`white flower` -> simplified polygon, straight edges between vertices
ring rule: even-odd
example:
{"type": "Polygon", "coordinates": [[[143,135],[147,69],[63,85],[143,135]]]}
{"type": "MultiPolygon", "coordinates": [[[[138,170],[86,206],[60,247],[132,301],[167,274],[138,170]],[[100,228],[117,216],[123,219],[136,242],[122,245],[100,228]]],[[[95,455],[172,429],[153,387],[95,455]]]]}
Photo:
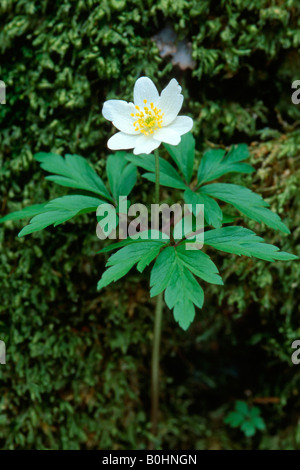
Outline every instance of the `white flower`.
{"type": "Polygon", "coordinates": [[[183,104],[183,96],[181,93],[181,88],[176,80],[172,79],[167,86],[162,92],[160,96],[153,82],[148,77],[141,77],[136,82],[134,88],[134,103],[128,102],[121,100],[109,100],[104,103],[102,112],[104,117],[111,122],[120,131],[111,137],[108,141],[108,148],[112,150],[134,149],[133,153],[137,155],[142,153],[149,154],[158,147],[163,142],[173,145],[178,145],[181,139],[180,136],[190,131],[193,125],[193,120],[188,116],[177,116],[183,104]]]}

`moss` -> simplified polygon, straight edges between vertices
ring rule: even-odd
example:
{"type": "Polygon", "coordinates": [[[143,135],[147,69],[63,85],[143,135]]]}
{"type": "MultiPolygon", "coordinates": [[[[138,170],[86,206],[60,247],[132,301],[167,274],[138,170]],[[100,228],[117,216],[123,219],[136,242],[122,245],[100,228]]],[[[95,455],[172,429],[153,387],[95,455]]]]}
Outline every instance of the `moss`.
{"type": "MultiPolygon", "coordinates": [[[[293,236],[283,238],[268,231],[268,241],[279,244],[284,250],[299,253],[299,132],[297,128],[300,108],[291,104],[291,82],[300,77],[300,64],[296,57],[300,42],[299,3],[295,0],[272,6],[265,0],[200,1],[79,0],[49,1],[2,0],[0,7],[0,45],[1,53],[0,76],[7,86],[7,104],[0,107],[0,185],[2,214],[61,194],[61,190],[47,183],[32,157],[37,150],[83,154],[102,173],[107,152],[106,142],[111,129],[101,115],[102,102],[108,98],[131,99],[132,87],[137,77],[144,74],[153,78],[161,88],[174,76],[180,81],[185,93],[184,112],[195,119],[194,131],[199,150],[212,143],[223,144],[245,141],[252,145],[252,162],[258,170],[254,177],[242,180],[263,194],[289,224],[293,236]],[[183,71],[161,57],[152,37],[168,23],[172,24],[178,36],[191,42],[195,69],[183,71]]],[[[1,366],[0,423],[0,446],[9,449],[146,448],[149,428],[149,362],[152,333],[153,302],[148,298],[147,272],[140,282],[134,271],[124,284],[119,283],[99,295],[95,285],[104,267],[104,256],[94,254],[99,249],[92,220],[86,217],[23,240],[16,239],[16,224],[7,224],[0,232],[1,264],[0,335],[7,345],[7,366],[1,366]]],[[[299,404],[297,385],[299,370],[290,363],[291,342],[300,335],[297,317],[299,301],[296,281],[299,277],[299,264],[254,262],[227,255],[219,259],[226,287],[207,289],[206,306],[188,333],[178,331],[169,312],[165,311],[162,350],[162,378],[161,447],[166,449],[187,448],[299,448],[299,436],[294,410],[299,404]],[[222,417],[236,399],[261,400],[260,405],[268,430],[250,442],[224,425],[222,417]]],[[[140,185],[140,197],[144,198],[148,187],[140,185]]]]}

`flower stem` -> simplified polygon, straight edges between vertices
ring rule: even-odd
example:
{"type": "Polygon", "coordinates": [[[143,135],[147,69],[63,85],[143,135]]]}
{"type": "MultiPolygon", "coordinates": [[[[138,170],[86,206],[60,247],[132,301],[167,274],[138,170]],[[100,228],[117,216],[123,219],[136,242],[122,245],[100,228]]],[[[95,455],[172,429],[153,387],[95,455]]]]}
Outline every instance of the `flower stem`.
{"type": "MultiPolygon", "coordinates": [[[[154,325],[153,347],[152,352],[152,372],[151,395],[151,431],[153,436],[157,437],[159,407],[159,370],[160,348],[161,329],[163,304],[163,295],[161,292],[156,298],[156,303],[154,325]]],[[[160,187],[159,182],[159,155],[158,150],[154,150],[155,160],[155,203],[158,204],[159,200],[160,187]]],[[[149,450],[154,449],[154,442],[149,443],[149,450]]]]}
{"type": "Polygon", "coordinates": [[[155,204],[159,204],[160,185],[159,184],[159,153],[157,149],[154,151],[155,159],[155,204]]]}
{"type": "Polygon", "coordinates": [[[152,376],[151,393],[152,397],[151,412],[151,431],[153,436],[156,437],[157,435],[158,424],[159,404],[159,370],[160,348],[161,329],[162,319],[163,297],[161,292],[156,298],[156,304],[154,326],[153,351],[152,349],[152,376]]]}

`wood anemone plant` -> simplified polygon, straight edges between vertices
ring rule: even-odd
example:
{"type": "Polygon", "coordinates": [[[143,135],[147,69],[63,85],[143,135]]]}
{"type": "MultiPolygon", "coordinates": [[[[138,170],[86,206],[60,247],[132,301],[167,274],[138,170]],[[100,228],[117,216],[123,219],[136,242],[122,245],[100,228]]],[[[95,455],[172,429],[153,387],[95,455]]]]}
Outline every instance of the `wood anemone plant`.
{"type": "MultiPolygon", "coordinates": [[[[141,115],[141,110],[132,111],[133,104],[123,102],[114,109],[110,105],[104,105],[104,114],[120,129],[119,136],[110,138],[110,148],[119,146],[134,149],[134,153],[122,150],[108,156],[106,167],[107,185],[82,156],[68,154],[63,157],[54,153],[36,153],[35,158],[50,175],[45,178],[59,185],[71,188],[73,193],[6,215],[0,222],[30,218],[30,222],[19,232],[19,238],[53,225],[57,226],[81,214],[92,213],[96,215],[102,238],[116,238],[118,226],[124,219],[124,211],[120,210],[120,201],[131,194],[137,180],[138,169],[146,170],[142,177],[155,184],[154,198],[148,202],[158,204],[182,201],[189,206],[196,220],[199,207],[204,207],[204,223],[201,230],[203,238],[203,249],[189,249],[195,241],[189,236],[191,229],[178,238],[174,222],[169,238],[163,233],[146,229],[137,231],[135,238],[122,235],[118,241],[108,244],[99,253],[115,252],[107,260],[107,267],[98,284],[98,289],[102,289],[125,276],[135,266],[140,273],[153,263],[150,272],[150,296],[156,298],[152,358],[152,376],[151,397],[152,401],[151,424],[152,438],[148,448],[156,448],[159,429],[159,357],[162,317],[164,303],[173,313],[175,321],[186,331],[195,318],[195,307],[202,308],[204,301],[204,292],[198,280],[219,285],[223,283],[217,267],[205,250],[207,246],[231,254],[256,258],[267,261],[293,261],[297,256],[281,251],[275,246],[267,243],[252,231],[235,223],[235,218],[227,215],[226,208],[230,206],[240,214],[287,234],[291,233],[277,214],[270,210],[268,203],[260,196],[244,186],[214,181],[230,173],[251,173],[255,170],[245,161],[249,156],[247,144],[232,145],[227,151],[222,148],[209,149],[203,155],[197,169],[195,158],[195,140],[189,131],[193,120],[185,116],[177,116],[182,104],[181,89],[175,80],[159,95],[150,84],[151,97],[144,85],[142,98],[147,102],[150,97],[150,108],[141,115]],[[160,201],[160,185],[173,189],[167,201],[160,201]],[[157,148],[162,142],[165,148],[164,157],[160,157],[157,148]],[[101,208],[112,209],[112,214],[105,215],[101,208]],[[164,121],[165,116],[173,116],[173,121],[164,121]],[[127,126],[129,121],[135,130],[127,126]]],[[[128,222],[126,206],[126,230],[134,221],[128,222]]],[[[135,99],[141,99],[138,89],[135,99]]],[[[141,223],[136,223],[136,227],[141,228],[141,223]]]]}

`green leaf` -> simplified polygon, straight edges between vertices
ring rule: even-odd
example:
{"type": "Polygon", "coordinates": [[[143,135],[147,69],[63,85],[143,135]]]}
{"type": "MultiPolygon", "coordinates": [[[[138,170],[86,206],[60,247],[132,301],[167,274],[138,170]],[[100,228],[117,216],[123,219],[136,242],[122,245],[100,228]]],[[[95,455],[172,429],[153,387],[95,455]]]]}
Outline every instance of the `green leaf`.
{"type": "Polygon", "coordinates": [[[192,204],[193,208],[193,212],[196,216],[196,204],[204,204],[204,217],[207,223],[207,224],[211,225],[216,228],[222,227],[223,214],[218,204],[215,200],[203,193],[197,193],[188,188],[184,193],[184,200],[186,204],[192,204]]]}
{"type": "Polygon", "coordinates": [[[137,269],[139,272],[143,272],[144,269],[156,258],[159,253],[161,248],[164,245],[160,244],[157,245],[157,244],[152,247],[153,248],[150,247],[148,251],[138,263],[137,265],[137,269]]]}
{"type": "Polygon", "coordinates": [[[235,404],[235,411],[229,413],[223,421],[228,424],[234,428],[239,427],[244,433],[247,437],[251,437],[255,434],[257,429],[262,431],[266,428],[263,418],[260,417],[260,408],[256,407],[249,408],[248,404],[244,401],[238,400],[235,404]]]}
{"type": "Polygon", "coordinates": [[[101,279],[98,284],[98,291],[112,282],[116,281],[128,273],[131,268],[138,262],[138,269],[140,272],[156,257],[164,243],[158,240],[156,241],[147,241],[143,240],[138,243],[131,244],[124,247],[119,250],[110,257],[106,265],[108,268],[103,274],[101,279]]]}
{"type": "Polygon", "coordinates": [[[16,211],[9,214],[0,219],[0,223],[3,223],[7,221],[14,221],[21,220],[26,218],[30,218],[46,211],[45,207],[46,207],[47,203],[43,203],[45,204],[38,204],[26,207],[19,211],[16,211]]]}
{"type": "Polygon", "coordinates": [[[52,181],[63,186],[86,190],[102,196],[112,201],[112,199],[102,180],[83,157],[76,155],[71,155],[67,154],[64,158],[59,155],[52,153],[45,153],[41,152],[36,154],[34,158],[41,163],[41,167],[45,170],[54,174],[46,177],[47,180],[52,181]]]}
{"type": "Polygon", "coordinates": [[[244,419],[248,416],[249,412],[249,408],[247,403],[245,401],[237,400],[235,404],[235,408],[237,412],[242,413],[240,414],[244,415],[244,419]]]}
{"type": "Polygon", "coordinates": [[[29,224],[22,229],[17,236],[22,237],[29,234],[43,229],[51,225],[56,226],[80,214],[94,211],[96,212],[98,206],[105,201],[100,199],[88,196],[78,195],[67,195],[51,201],[45,205],[43,213],[41,213],[32,218],[29,224]]]}
{"type": "MultiPolygon", "coordinates": [[[[174,188],[181,189],[186,189],[186,185],[182,180],[180,176],[173,166],[163,158],[159,158],[159,168],[160,172],[159,181],[161,185],[174,188]]],[[[149,171],[149,173],[145,173],[141,175],[150,181],[155,182],[155,157],[153,154],[147,155],[141,154],[143,155],[128,155],[126,158],[135,165],[140,167],[149,171]]]]}
{"type": "Polygon", "coordinates": [[[236,218],[237,217],[233,217],[229,215],[223,213],[222,225],[223,224],[225,224],[235,222],[236,218]]]}
{"type": "Polygon", "coordinates": [[[184,267],[181,263],[177,262],[172,273],[165,292],[165,300],[168,307],[173,310],[174,319],[178,322],[180,327],[186,331],[194,319],[195,315],[195,311],[194,304],[200,308],[203,306],[204,298],[204,292],[189,270],[184,267]]]}
{"type": "Polygon", "coordinates": [[[150,293],[151,297],[157,295],[165,289],[165,300],[168,307],[173,310],[174,318],[185,331],[188,328],[195,316],[195,305],[201,309],[204,301],[204,295],[203,290],[196,280],[194,274],[209,282],[222,284],[222,280],[217,273],[217,268],[208,256],[197,250],[187,251],[184,244],[176,247],[169,246],[162,251],[156,260],[151,272],[150,283],[151,289],[150,293]]]}
{"type": "Polygon", "coordinates": [[[195,154],[195,140],[191,133],[187,133],[181,137],[181,142],[177,146],[173,146],[168,144],[164,144],[164,146],[179,168],[184,176],[186,183],[189,183],[191,179],[193,171],[194,158],[195,154]]]}
{"type": "Polygon", "coordinates": [[[186,244],[183,244],[176,247],[176,252],[178,257],[184,266],[186,266],[191,272],[205,281],[212,284],[223,285],[223,281],[218,273],[218,269],[208,255],[204,253],[200,250],[186,250],[186,244]]]}
{"type": "Polygon", "coordinates": [[[224,420],[224,422],[234,428],[242,426],[240,425],[245,421],[245,417],[241,414],[239,412],[233,411],[228,414],[224,420]]]}
{"type": "Polygon", "coordinates": [[[204,294],[202,289],[190,271],[177,259],[177,261],[175,265],[169,280],[165,293],[165,300],[167,305],[171,310],[179,302],[180,302],[184,299],[188,299],[195,304],[200,308],[203,306],[204,298],[204,294]]]}
{"type": "MultiPolygon", "coordinates": [[[[174,178],[165,174],[161,172],[160,173],[160,185],[173,188],[180,189],[186,189],[186,185],[180,179],[179,175],[178,174],[178,178],[174,178]]],[[[156,182],[155,174],[153,173],[144,173],[142,176],[146,179],[152,182],[156,182]]]]}
{"type": "Polygon", "coordinates": [[[203,184],[218,178],[223,175],[232,172],[247,173],[251,173],[255,170],[252,166],[246,163],[239,163],[239,162],[248,158],[249,157],[248,146],[245,144],[233,145],[229,151],[225,156],[225,150],[221,149],[211,149],[205,152],[200,164],[198,171],[198,181],[199,185],[203,184]]]}
{"type": "Polygon", "coordinates": [[[154,241],[158,241],[162,242],[162,246],[163,245],[169,242],[169,238],[164,238],[165,234],[159,231],[153,230],[145,230],[147,231],[140,232],[135,235],[134,238],[127,238],[122,241],[115,243],[113,243],[95,253],[97,254],[102,253],[109,252],[121,247],[126,246],[130,244],[137,243],[146,242],[149,240],[154,241]],[[140,238],[141,234],[146,236],[144,238],[140,238]]]}
{"type": "Polygon", "coordinates": [[[128,196],[133,188],[136,182],[136,177],[137,175],[136,168],[133,164],[129,164],[124,156],[129,155],[125,152],[117,152],[108,157],[106,166],[108,178],[111,190],[115,200],[118,200],[119,196],[128,196]]]}
{"type": "Polygon", "coordinates": [[[285,233],[290,233],[289,229],[285,225],[277,214],[268,209],[269,204],[259,195],[247,188],[239,185],[222,183],[214,183],[199,188],[199,192],[221,200],[231,204],[237,209],[248,217],[260,223],[264,223],[271,228],[277,229],[285,233]]]}
{"type": "Polygon", "coordinates": [[[113,282],[115,282],[126,275],[130,270],[133,267],[134,263],[125,262],[113,266],[106,270],[103,274],[99,282],[98,281],[97,289],[99,290],[105,287],[113,282]]]}
{"type": "Polygon", "coordinates": [[[129,262],[134,264],[138,262],[153,248],[161,247],[165,244],[158,240],[156,241],[150,240],[148,241],[143,241],[134,245],[130,245],[123,248],[112,255],[107,262],[107,266],[112,266],[121,263],[125,262],[129,262]]]}
{"type": "Polygon", "coordinates": [[[186,331],[195,318],[195,308],[193,303],[187,297],[180,299],[175,305],[173,311],[174,318],[175,320],[184,331],[186,331]]]}
{"type": "Polygon", "coordinates": [[[256,416],[252,418],[252,423],[255,427],[257,429],[263,431],[266,429],[266,425],[263,419],[259,416],[256,416]]]}
{"type": "Polygon", "coordinates": [[[112,243],[106,247],[96,252],[96,254],[104,253],[108,252],[113,251],[116,249],[126,246],[131,244],[136,243],[144,242],[146,240],[142,240],[138,239],[139,240],[130,239],[128,238],[123,241],[112,243]]]}
{"type": "Polygon", "coordinates": [[[169,246],[162,251],[156,260],[151,272],[150,281],[150,285],[151,289],[150,292],[150,296],[153,297],[157,295],[163,291],[167,286],[170,278],[175,267],[176,261],[176,255],[174,247],[169,246]]]}
{"type": "Polygon", "coordinates": [[[256,434],[256,429],[253,423],[249,421],[242,422],[241,429],[244,433],[246,437],[251,437],[256,434]]]}
{"type": "Polygon", "coordinates": [[[204,244],[209,245],[221,251],[245,256],[254,257],[268,261],[283,260],[287,261],[299,258],[295,255],[279,251],[279,248],[273,245],[265,243],[264,239],[258,236],[252,231],[243,227],[231,226],[227,227],[223,227],[219,229],[211,230],[204,233],[204,244]]]}

